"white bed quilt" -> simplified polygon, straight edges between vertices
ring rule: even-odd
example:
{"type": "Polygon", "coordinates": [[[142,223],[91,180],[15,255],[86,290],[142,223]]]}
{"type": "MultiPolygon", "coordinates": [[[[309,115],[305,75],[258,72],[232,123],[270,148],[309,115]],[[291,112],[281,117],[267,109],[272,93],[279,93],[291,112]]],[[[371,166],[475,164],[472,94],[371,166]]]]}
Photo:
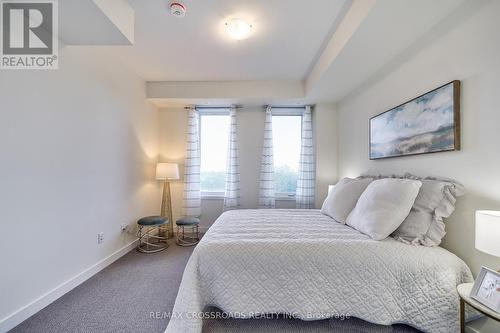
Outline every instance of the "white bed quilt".
{"type": "Polygon", "coordinates": [[[404,323],[426,332],[459,332],[459,300],[456,290],[457,284],[474,281],[471,272],[465,263],[453,254],[440,247],[427,247],[407,245],[390,238],[382,241],[375,241],[348,226],[340,224],[316,210],[238,210],[223,213],[209,230],[194,250],[185,269],[171,319],[167,328],[166,333],[198,333],[202,331],[202,313],[207,306],[215,306],[242,319],[260,313],[293,315],[304,320],[313,320],[332,317],[337,314],[357,317],[373,323],[386,325],[404,323]]]}

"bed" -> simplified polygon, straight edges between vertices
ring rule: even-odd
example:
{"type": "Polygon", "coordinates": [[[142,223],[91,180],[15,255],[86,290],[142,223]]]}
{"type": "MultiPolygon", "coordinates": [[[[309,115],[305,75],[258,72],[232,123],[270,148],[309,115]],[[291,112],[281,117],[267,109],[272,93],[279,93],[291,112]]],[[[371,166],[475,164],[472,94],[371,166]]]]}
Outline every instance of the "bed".
{"type": "Polygon", "coordinates": [[[390,238],[380,241],[375,241],[348,226],[338,223],[316,210],[234,210],[221,215],[194,250],[186,266],[172,315],[166,333],[199,333],[202,329],[203,311],[209,306],[217,307],[233,317],[248,318],[266,314],[286,314],[305,320],[315,320],[348,315],[378,324],[387,325],[398,323],[406,324],[426,332],[459,332],[459,299],[455,288],[458,284],[473,281],[471,271],[461,259],[441,247],[428,247],[407,245],[390,238]]]}

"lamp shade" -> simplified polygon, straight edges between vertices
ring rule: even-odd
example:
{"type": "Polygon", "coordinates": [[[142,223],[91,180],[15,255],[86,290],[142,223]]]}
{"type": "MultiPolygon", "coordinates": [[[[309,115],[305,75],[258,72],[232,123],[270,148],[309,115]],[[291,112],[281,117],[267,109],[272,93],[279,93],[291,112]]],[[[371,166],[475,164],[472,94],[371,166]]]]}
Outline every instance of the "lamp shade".
{"type": "Polygon", "coordinates": [[[179,171],[178,164],[176,163],[157,163],[156,172],[156,179],[159,180],[175,180],[179,179],[179,171]]]}
{"type": "Polygon", "coordinates": [[[500,256],[500,211],[476,211],[476,226],[475,247],[479,250],[488,254],[496,256],[500,256]]]}
{"type": "Polygon", "coordinates": [[[328,188],[328,194],[331,192],[334,187],[334,185],[329,185],[328,188]]]}

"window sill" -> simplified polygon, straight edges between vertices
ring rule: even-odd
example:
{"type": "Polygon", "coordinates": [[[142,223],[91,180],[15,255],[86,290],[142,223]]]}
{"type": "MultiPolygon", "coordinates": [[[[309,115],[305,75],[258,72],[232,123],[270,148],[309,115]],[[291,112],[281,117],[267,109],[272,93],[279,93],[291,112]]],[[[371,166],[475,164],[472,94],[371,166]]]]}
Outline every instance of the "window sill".
{"type": "MultiPolygon", "coordinates": [[[[204,200],[224,200],[224,193],[220,193],[215,192],[211,193],[202,193],[201,195],[201,199],[204,200]]],[[[294,201],[296,200],[295,195],[291,196],[286,194],[281,194],[281,193],[276,195],[275,200],[278,201],[294,201]]]]}
{"type": "Polygon", "coordinates": [[[278,196],[274,199],[277,201],[294,201],[297,199],[293,196],[278,196]]]}
{"type": "Polygon", "coordinates": [[[204,200],[223,200],[224,198],[224,194],[222,193],[202,193],[201,195],[201,199],[204,200]]]}

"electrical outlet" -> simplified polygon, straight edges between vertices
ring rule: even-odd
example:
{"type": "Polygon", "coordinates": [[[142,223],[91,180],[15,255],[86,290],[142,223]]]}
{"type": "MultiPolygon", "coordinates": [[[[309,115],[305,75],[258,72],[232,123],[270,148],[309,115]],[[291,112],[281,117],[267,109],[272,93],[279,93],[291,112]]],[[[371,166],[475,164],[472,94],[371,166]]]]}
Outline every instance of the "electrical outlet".
{"type": "Polygon", "coordinates": [[[122,224],[121,227],[121,232],[123,233],[128,231],[129,226],[126,224],[122,224]]]}
{"type": "Polygon", "coordinates": [[[104,234],[105,233],[101,232],[97,234],[97,242],[98,244],[102,244],[104,241],[104,234]]]}

